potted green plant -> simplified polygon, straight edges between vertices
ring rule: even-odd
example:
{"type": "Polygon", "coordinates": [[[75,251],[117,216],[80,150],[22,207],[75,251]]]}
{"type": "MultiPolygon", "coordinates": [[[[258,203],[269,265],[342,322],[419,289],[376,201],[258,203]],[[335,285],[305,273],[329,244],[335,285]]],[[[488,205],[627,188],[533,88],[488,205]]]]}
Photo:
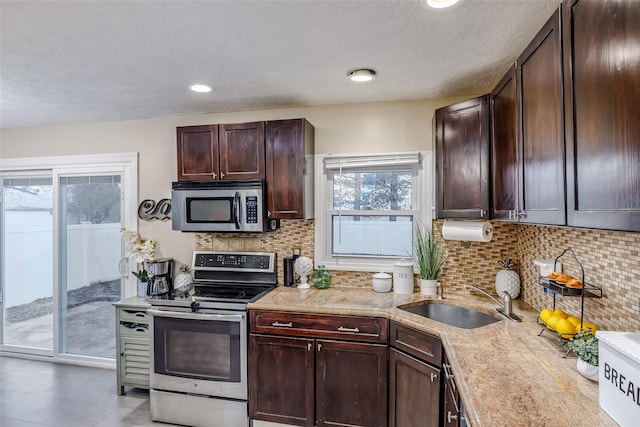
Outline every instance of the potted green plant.
{"type": "Polygon", "coordinates": [[[578,357],[577,366],[578,371],[584,376],[589,379],[598,382],[598,340],[593,334],[590,327],[581,331],[568,341],[568,348],[573,351],[578,357]]]}
{"type": "Polygon", "coordinates": [[[418,270],[420,278],[420,287],[421,293],[428,295],[435,295],[437,287],[437,278],[446,259],[447,255],[446,249],[442,241],[433,235],[432,231],[424,226],[417,225],[413,246],[413,253],[414,263],[418,270]]]}

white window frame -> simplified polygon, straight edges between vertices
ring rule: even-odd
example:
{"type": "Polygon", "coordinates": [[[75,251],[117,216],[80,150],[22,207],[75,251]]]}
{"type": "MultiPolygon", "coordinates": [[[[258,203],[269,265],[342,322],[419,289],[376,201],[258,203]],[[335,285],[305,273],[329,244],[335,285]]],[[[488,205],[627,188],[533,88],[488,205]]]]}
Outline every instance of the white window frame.
{"type": "MultiPolygon", "coordinates": [[[[412,205],[414,209],[410,211],[394,211],[400,214],[413,215],[413,222],[414,232],[417,224],[431,228],[434,180],[433,167],[433,156],[431,151],[351,155],[315,155],[315,238],[314,259],[316,267],[323,264],[328,270],[361,271],[373,272],[382,271],[392,271],[393,263],[404,257],[332,255],[331,247],[332,231],[331,217],[333,212],[333,173],[328,171],[326,167],[335,168],[336,161],[340,163],[345,171],[357,168],[365,170],[391,168],[395,165],[406,165],[415,161],[416,155],[419,161],[411,167],[415,169],[412,192],[412,205]]],[[[343,211],[345,215],[351,215],[355,211],[343,211]]],[[[380,214],[379,210],[371,213],[380,214]]]]}

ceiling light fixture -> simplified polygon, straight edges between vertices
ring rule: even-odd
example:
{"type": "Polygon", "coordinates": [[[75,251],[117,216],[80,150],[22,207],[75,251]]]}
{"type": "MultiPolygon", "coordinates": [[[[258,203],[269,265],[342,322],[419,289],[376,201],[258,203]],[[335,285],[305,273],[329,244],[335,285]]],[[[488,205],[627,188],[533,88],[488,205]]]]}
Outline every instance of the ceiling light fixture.
{"type": "Polygon", "coordinates": [[[458,0],[427,0],[427,4],[431,7],[433,8],[440,9],[446,8],[452,6],[458,2],[458,0]]]}
{"type": "Polygon", "coordinates": [[[211,92],[212,88],[209,86],[202,84],[193,84],[190,86],[190,90],[194,91],[192,92],[202,93],[206,93],[211,92]]]}
{"type": "Polygon", "coordinates": [[[367,69],[357,69],[349,72],[348,76],[352,81],[357,82],[367,82],[373,80],[376,74],[375,70],[367,69]]]}

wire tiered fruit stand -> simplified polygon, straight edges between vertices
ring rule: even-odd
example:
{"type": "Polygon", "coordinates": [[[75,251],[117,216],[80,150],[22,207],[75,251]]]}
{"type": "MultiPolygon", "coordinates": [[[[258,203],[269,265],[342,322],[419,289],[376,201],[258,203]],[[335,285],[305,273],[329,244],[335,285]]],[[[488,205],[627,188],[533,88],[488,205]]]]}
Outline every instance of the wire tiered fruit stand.
{"type": "MultiPolygon", "coordinates": [[[[540,285],[545,289],[545,293],[552,296],[553,299],[552,310],[556,310],[556,296],[566,297],[581,297],[580,310],[580,330],[583,330],[584,318],[584,304],[585,298],[602,298],[602,289],[585,281],[584,269],[582,263],[580,262],[572,249],[567,248],[554,260],[554,270],[555,272],[559,260],[567,253],[571,255],[580,268],[582,287],[572,287],[568,286],[564,283],[542,276],[539,277],[540,285]]],[[[537,336],[542,336],[545,331],[552,332],[557,339],[559,344],[557,348],[562,349],[570,339],[562,337],[560,333],[553,331],[538,317],[536,322],[543,328],[537,336]]],[[[569,348],[563,357],[567,357],[571,350],[569,348]]]]}

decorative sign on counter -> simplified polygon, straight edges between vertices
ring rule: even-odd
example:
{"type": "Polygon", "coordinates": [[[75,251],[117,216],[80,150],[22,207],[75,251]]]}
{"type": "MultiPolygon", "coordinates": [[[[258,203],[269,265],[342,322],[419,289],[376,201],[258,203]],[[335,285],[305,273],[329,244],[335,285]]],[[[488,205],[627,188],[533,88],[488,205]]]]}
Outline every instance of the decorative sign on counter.
{"type": "Polygon", "coordinates": [[[148,199],[141,202],[138,209],[138,214],[139,218],[146,221],[150,221],[155,219],[162,220],[166,220],[171,219],[171,199],[166,198],[162,199],[156,203],[154,200],[148,199]]]}

